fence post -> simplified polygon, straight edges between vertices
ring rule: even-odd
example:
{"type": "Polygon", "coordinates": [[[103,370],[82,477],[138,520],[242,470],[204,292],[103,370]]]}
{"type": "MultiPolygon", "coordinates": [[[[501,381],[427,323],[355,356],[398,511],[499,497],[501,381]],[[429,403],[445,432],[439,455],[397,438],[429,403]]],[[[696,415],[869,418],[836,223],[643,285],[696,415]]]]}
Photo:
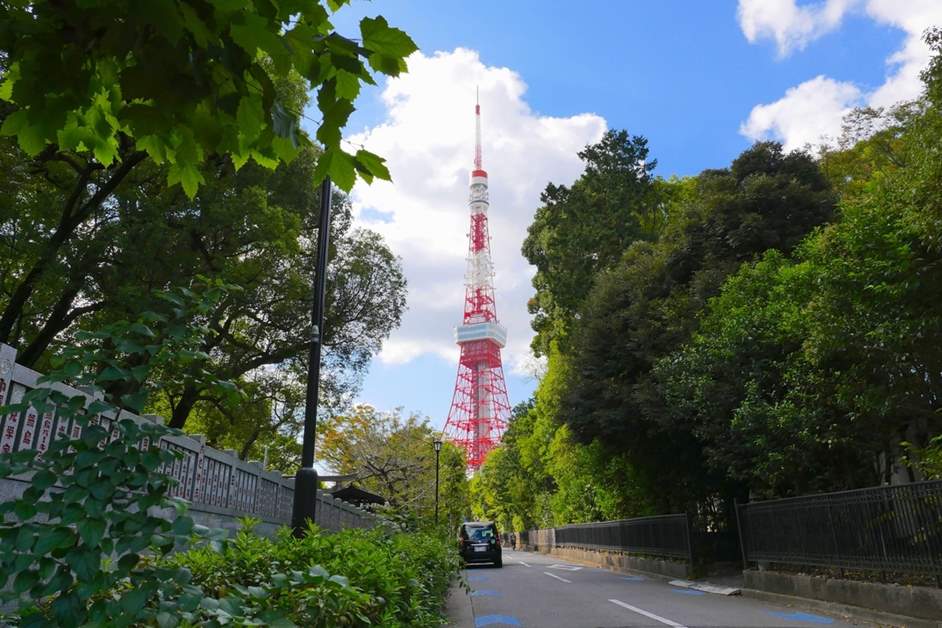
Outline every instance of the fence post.
{"type": "Polygon", "coordinates": [[[688,512],[684,512],[685,522],[684,530],[686,539],[688,558],[688,576],[693,578],[694,566],[694,561],[693,538],[691,520],[688,512]]]}
{"type": "Polygon", "coordinates": [[[736,521],[743,567],[743,571],[748,570],[748,564],[746,551],[744,541],[744,535],[740,513],[740,505],[738,498],[734,498],[734,505],[736,516],[736,521]]]}
{"type": "MultiPolygon", "coordinates": [[[[825,499],[828,517],[829,526],[830,528],[834,551],[834,555],[838,562],[842,561],[835,528],[832,514],[831,499],[829,495],[825,499]]],[[[842,563],[839,567],[841,578],[845,578],[845,569],[842,563]]]]}

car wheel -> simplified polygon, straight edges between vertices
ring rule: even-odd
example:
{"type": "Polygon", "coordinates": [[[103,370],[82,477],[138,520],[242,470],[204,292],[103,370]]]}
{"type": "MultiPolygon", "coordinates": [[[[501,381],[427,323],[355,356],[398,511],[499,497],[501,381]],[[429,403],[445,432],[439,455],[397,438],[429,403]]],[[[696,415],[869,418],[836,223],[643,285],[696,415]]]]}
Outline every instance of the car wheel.
{"type": "Polygon", "coordinates": [[[496,561],[495,562],[495,567],[500,568],[502,567],[502,557],[498,557],[496,561]]]}

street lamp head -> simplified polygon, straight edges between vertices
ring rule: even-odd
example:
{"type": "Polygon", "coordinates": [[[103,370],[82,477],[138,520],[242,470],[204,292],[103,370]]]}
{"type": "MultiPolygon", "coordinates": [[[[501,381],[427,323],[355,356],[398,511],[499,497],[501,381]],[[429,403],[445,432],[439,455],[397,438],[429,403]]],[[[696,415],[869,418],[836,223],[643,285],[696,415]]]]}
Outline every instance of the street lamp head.
{"type": "Polygon", "coordinates": [[[441,450],[443,443],[441,440],[435,440],[433,443],[434,446],[434,450],[437,452],[441,450]]]}

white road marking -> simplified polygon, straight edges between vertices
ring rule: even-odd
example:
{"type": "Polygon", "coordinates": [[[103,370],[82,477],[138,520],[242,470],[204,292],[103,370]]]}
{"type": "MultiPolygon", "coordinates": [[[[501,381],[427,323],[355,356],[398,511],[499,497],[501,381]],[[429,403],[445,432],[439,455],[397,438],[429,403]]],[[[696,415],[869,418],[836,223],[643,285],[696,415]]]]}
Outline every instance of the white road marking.
{"type": "Polygon", "coordinates": [[[523,561],[518,559],[518,562],[522,565],[526,567],[531,567],[531,565],[523,561]]]}
{"type": "Polygon", "coordinates": [[[609,599],[609,601],[628,610],[642,615],[659,622],[670,626],[674,628],[687,628],[681,624],[675,622],[621,601],[613,599],[609,599]]]}
{"type": "Polygon", "coordinates": [[[549,572],[542,572],[546,575],[566,583],[572,583],[572,581],[561,577],[549,572]]]}
{"type": "Polygon", "coordinates": [[[566,564],[553,564],[547,568],[554,569],[570,571],[577,571],[582,569],[581,566],[566,564]]]}

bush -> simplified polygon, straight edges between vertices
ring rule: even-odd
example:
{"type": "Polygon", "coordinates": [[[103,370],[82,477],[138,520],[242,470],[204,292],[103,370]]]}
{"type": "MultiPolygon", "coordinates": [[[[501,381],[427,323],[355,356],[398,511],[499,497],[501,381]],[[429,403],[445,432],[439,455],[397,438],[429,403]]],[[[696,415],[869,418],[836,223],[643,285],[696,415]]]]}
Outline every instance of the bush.
{"type": "Polygon", "coordinates": [[[459,568],[457,552],[449,540],[432,533],[388,533],[384,531],[348,530],[328,535],[312,526],[305,538],[297,539],[284,529],[273,539],[258,537],[246,526],[232,539],[207,545],[173,556],[167,560],[168,567],[189,570],[194,584],[202,588],[204,595],[219,602],[219,607],[209,608],[204,599],[202,620],[261,621],[274,625],[332,626],[378,625],[383,626],[432,626],[442,624],[441,606],[449,585],[459,568]]]}

